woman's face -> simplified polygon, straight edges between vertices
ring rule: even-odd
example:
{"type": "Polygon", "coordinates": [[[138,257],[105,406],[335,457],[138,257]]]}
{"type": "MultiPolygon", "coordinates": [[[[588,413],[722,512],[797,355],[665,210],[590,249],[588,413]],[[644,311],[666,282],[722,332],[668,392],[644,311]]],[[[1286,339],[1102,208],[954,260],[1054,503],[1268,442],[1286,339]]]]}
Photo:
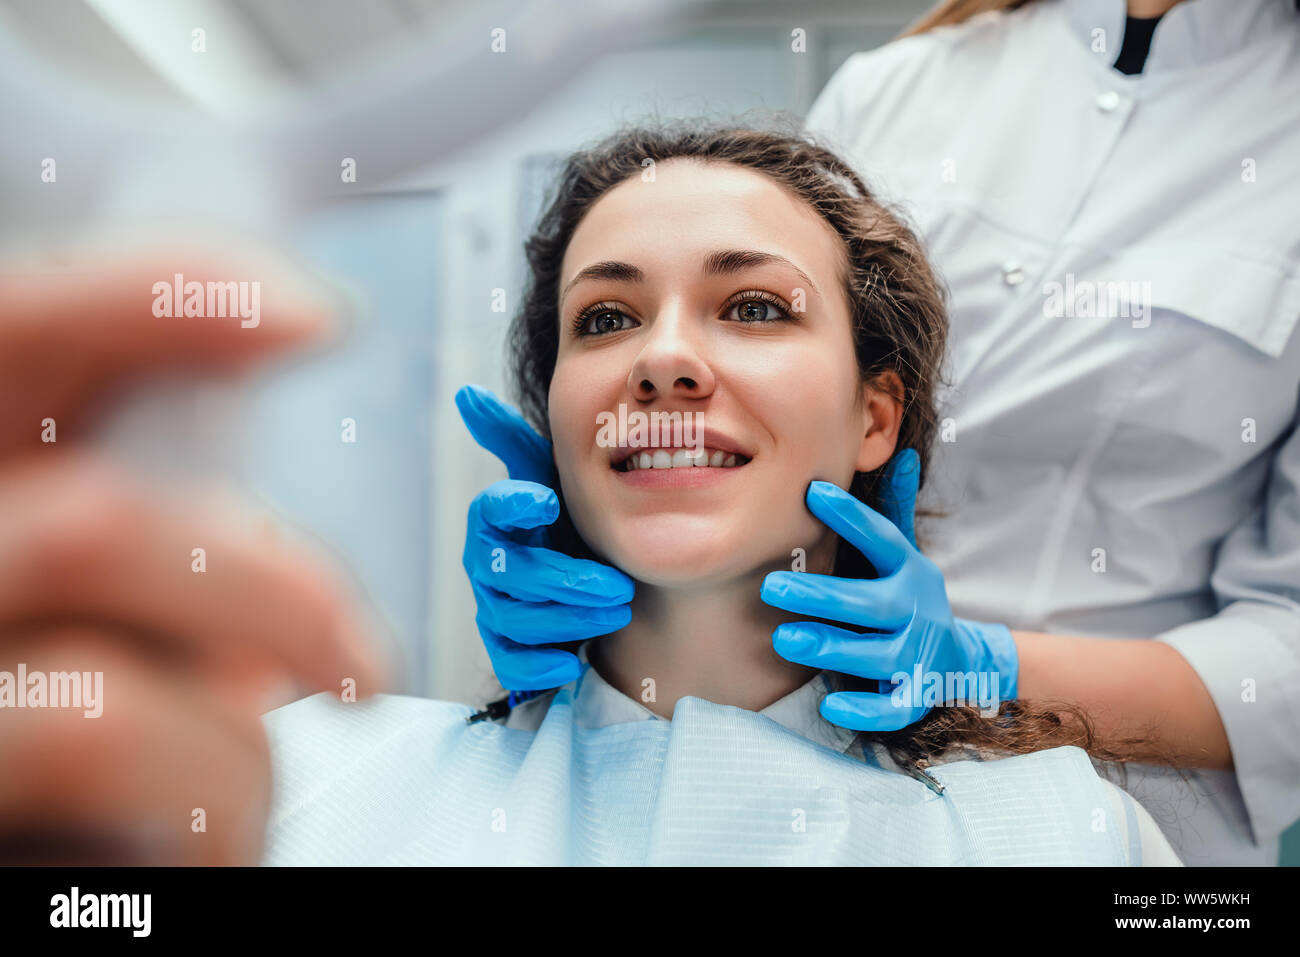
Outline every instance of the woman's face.
{"type": "Polygon", "coordinates": [[[846,261],[840,237],[814,211],[765,175],[733,165],[674,158],[610,190],[591,207],[570,241],[561,268],[557,362],[549,393],[549,416],[558,473],[574,526],[595,553],[639,581],[661,586],[708,585],[766,569],[790,566],[795,547],[808,555],[808,570],[828,571],[836,538],[804,506],[808,482],[819,478],[847,489],[855,471],[879,468],[893,452],[898,421],[860,380],[843,283],[846,261]],[[703,435],[661,427],[658,436],[636,432],[637,414],[672,413],[683,423],[703,424],[703,435]],[[636,464],[677,461],[685,467],[627,469],[628,446],[640,442],[636,464]],[[734,467],[703,466],[692,452],[701,442],[711,463],[735,453],[734,467]],[[620,448],[617,422],[628,423],[620,448]]]}

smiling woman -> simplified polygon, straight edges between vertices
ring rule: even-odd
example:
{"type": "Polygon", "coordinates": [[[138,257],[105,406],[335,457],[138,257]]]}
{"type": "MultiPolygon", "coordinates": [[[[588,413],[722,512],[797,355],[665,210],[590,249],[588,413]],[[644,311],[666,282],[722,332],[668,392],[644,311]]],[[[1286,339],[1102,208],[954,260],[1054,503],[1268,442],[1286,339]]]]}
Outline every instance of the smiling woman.
{"type": "MultiPolygon", "coordinates": [[[[759,601],[765,575],[792,568],[850,578],[877,578],[872,562],[812,516],[803,500],[810,481],[827,480],[873,509],[883,508],[883,468],[898,449],[915,449],[923,483],[936,430],[934,399],[945,351],[947,318],[942,288],[909,226],[875,198],[855,172],[800,131],[741,129],[686,123],[622,131],[570,157],[526,250],[530,269],[523,302],[511,330],[511,364],[518,401],[531,424],[553,444],[561,510],[553,531],[557,550],[619,567],[637,583],[630,624],[584,647],[599,682],[644,716],[669,717],[684,695],[763,712],[808,691],[820,675],[775,653],[772,630],[799,617],[759,601]],[[630,435],[612,449],[600,424],[622,408],[641,413],[695,415],[703,422],[705,458],[630,435]]],[[[1072,706],[1007,701],[995,716],[970,707],[939,707],[905,730],[858,734],[863,757],[917,769],[962,746],[1016,755],[1071,744],[1109,762],[1129,761],[1137,742],[1098,739],[1087,715],[1072,706]]],[[[814,701],[833,690],[879,690],[874,681],[831,672],[814,701]]],[[[536,725],[548,704],[544,697],[517,709],[512,726],[536,725]]]]}

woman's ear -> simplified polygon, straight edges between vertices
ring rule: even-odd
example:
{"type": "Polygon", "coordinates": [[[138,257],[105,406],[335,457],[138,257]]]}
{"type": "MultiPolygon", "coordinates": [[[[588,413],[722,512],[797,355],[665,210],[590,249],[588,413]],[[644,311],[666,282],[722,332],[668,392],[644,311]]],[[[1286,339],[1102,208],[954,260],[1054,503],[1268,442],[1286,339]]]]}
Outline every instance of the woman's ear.
{"type": "Polygon", "coordinates": [[[863,383],[862,420],[862,439],[855,468],[861,472],[871,472],[885,465],[892,457],[896,448],[901,427],[904,387],[897,373],[891,369],[879,374],[871,383],[863,383]]]}

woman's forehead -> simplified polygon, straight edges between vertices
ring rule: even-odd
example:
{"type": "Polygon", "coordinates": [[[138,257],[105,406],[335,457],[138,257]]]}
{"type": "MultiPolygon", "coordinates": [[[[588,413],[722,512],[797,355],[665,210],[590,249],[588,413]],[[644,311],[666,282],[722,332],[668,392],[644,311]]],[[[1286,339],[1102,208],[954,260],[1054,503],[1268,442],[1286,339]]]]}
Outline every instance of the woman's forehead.
{"type": "Polygon", "coordinates": [[[720,248],[759,248],[785,256],[809,273],[837,272],[843,249],[837,233],[807,203],[762,172],[726,163],[708,163],[673,158],[619,184],[596,201],[578,226],[566,250],[562,269],[561,288],[580,270],[597,261],[645,258],[702,264],[707,253],[720,248]]]}

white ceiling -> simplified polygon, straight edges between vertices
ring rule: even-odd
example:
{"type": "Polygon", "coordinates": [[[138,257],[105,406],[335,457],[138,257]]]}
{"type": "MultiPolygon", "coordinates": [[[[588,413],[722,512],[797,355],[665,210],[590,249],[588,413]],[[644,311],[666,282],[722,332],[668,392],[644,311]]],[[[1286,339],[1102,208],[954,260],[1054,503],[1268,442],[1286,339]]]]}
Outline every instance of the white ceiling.
{"type": "MultiPolygon", "coordinates": [[[[0,29],[19,35],[27,48],[67,73],[112,94],[173,102],[186,100],[222,114],[322,82],[398,40],[428,32],[444,33],[475,11],[512,11],[526,5],[515,0],[13,0],[0,0],[0,29]],[[196,70],[190,47],[190,30],[204,27],[208,46],[204,70],[196,70]]],[[[682,30],[752,26],[770,23],[888,25],[907,23],[932,4],[927,0],[601,0],[609,6],[676,9],[677,15],[667,27],[682,30]]],[[[571,8],[565,0],[551,0],[561,21],[571,8]]]]}
{"type": "Polygon", "coordinates": [[[194,103],[220,113],[232,112],[252,100],[268,99],[310,85],[369,52],[429,24],[431,16],[455,11],[457,3],[438,0],[243,0],[0,0],[0,27],[20,36],[25,47],[70,76],[117,95],[194,103]],[[203,70],[195,69],[190,32],[198,26],[204,29],[207,49],[203,70]]]}

